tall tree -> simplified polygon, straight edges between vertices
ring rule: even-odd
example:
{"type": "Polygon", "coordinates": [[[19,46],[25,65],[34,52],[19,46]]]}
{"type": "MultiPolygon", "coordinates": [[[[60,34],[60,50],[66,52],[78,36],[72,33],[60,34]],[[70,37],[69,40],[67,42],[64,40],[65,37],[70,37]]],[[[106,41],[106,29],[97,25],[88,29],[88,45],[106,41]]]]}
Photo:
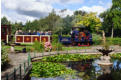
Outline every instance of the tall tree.
{"type": "Polygon", "coordinates": [[[15,34],[16,30],[22,30],[23,28],[23,23],[21,22],[14,22],[16,23],[12,23],[11,26],[11,30],[12,34],[15,34]]]}
{"type": "Polygon", "coordinates": [[[120,5],[121,1],[121,0],[112,0],[113,5],[112,6],[111,8],[104,12],[100,14],[100,16],[103,20],[103,27],[105,28],[103,28],[109,35],[111,31],[111,37],[112,39],[114,35],[117,36],[119,35],[120,37],[121,31],[120,33],[121,27],[121,17],[120,19],[121,13],[121,3],[120,5]]]}
{"type": "Polygon", "coordinates": [[[68,15],[64,18],[63,19],[63,34],[67,34],[70,33],[71,30],[73,25],[72,24],[73,17],[68,15]]]}
{"type": "Polygon", "coordinates": [[[1,24],[4,25],[10,25],[10,21],[8,21],[8,20],[5,16],[1,18],[1,24]]]}
{"type": "Polygon", "coordinates": [[[120,19],[121,15],[121,0],[112,0],[113,5],[112,5],[109,16],[112,17],[112,23],[113,21],[112,26],[112,33],[111,37],[113,38],[114,33],[113,35],[114,32],[114,29],[120,29],[121,31],[121,17],[120,19]]]}

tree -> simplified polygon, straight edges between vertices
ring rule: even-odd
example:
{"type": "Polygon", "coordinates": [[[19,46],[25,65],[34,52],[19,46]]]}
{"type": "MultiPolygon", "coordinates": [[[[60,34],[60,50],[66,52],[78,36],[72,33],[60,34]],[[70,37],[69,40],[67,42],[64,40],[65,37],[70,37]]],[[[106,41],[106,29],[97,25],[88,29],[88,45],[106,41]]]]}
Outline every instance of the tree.
{"type": "Polygon", "coordinates": [[[121,15],[121,6],[120,2],[121,4],[121,0],[112,0],[113,5],[112,6],[110,10],[110,12],[109,16],[112,17],[112,23],[113,21],[112,26],[112,33],[111,37],[113,38],[114,33],[113,35],[114,32],[114,29],[120,29],[121,31],[121,17],[120,19],[121,15]]]}
{"type": "Polygon", "coordinates": [[[5,16],[3,18],[2,16],[1,23],[3,25],[10,25],[10,20],[9,22],[5,16]]]}
{"type": "Polygon", "coordinates": [[[70,33],[70,32],[72,28],[72,23],[73,17],[68,15],[64,18],[63,19],[63,31],[62,29],[63,34],[67,34],[70,33]]]}
{"type": "Polygon", "coordinates": [[[78,15],[77,17],[79,18],[77,18],[78,20],[75,25],[79,26],[82,25],[86,26],[90,31],[94,32],[98,32],[101,26],[101,24],[100,17],[99,19],[96,15],[96,13],[91,13],[93,12],[86,14],[83,16],[78,15]]]}
{"type": "Polygon", "coordinates": [[[87,12],[79,10],[77,11],[76,12],[75,10],[74,15],[78,15],[85,16],[83,15],[87,14],[87,12]]]}
{"type": "Polygon", "coordinates": [[[46,27],[46,30],[50,30],[54,33],[58,33],[60,29],[61,31],[62,29],[62,25],[63,27],[62,22],[63,22],[60,16],[56,15],[55,11],[53,10],[46,18],[42,20],[43,22],[44,23],[41,22],[42,25],[41,25],[43,28],[46,27]]]}
{"type": "Polygon", "coordinates": [[[111,31],[111,37],[113,38],[114,35],[117,36],[119,35],[120,37],[121,31],[120,33],[121,27],[121,17],[120,19],[121,13],[121,3],[120,5],[121,1],[121,0],[112,0],[113,5],[112,6],[111,8],[104,12],[100,14],[100,16],[103,20],[103,28],[109,35],[111,31]]]}

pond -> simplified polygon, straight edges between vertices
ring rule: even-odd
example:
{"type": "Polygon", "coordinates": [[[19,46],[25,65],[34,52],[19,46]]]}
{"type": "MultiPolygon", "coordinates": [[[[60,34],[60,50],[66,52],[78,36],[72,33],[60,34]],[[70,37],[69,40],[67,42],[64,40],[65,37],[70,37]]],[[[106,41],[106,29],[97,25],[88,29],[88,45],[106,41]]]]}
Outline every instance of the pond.
{"type": "Polygon", "coordinates": [[[62,64],[66,65],[66,67],[76,71],[76,75],[67,75],[69,76],[65,75],[64,75],[52,78],[53,77],[45,78],[41,78],[31,77],[31,80],[121,80],[121,61],[114,59],[116,60],[112,60],[113,64],[112,66],[105,66],[101,67],[101,66],[97,64],[98,59],[92,59],[94,60],[89,59],[91,60],[77,61],[70,61],[62,63],[62,64]]]}
{"type": "Polygon", "coordinates": [[[111,55],[112,59],[111,62],[114,64],[111,66],[101,66],[96,63],[98,63],[101,56],[102,55],[82,54],[58,54],[60,55],[56,55],[44,57],[41,59],[33,62],[32,65],[32,69],[30,74],[31,78],[31,80],[108,80],[116,80],[121,79],[121,62],[120,58],[121,54],[119,54],[111,55]]]}

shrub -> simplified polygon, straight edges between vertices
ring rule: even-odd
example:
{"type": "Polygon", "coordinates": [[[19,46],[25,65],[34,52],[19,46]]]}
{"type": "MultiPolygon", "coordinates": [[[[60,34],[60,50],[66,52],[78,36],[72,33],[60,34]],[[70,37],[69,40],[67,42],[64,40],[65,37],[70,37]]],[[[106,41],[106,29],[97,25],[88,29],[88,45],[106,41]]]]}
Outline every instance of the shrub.
{"type": "Polygon", "coordinates": [[[118,54],[112,54],[111,56],[112,58],[121,60],[121,53],[116,53],[118,54]]]}
{"type": "Polygon", "coordinates": [[[93,41],[93,45],[101,45],[102,43],[102,39],[101,35],[96,34],[92,34],[93,41]]]}
{"type": "Polygon", "coordinates": [[[112,45],[121,45],[121,38],[107,38],[107,42],[108,42],[112,45]]]}
{"type": "MultiPolygon", "coordinates": [[[[34,41],[33,47],[35,51],[40,52],[44,51],[44,47],[43,43],[36,41],[35,43],[34,41]]],[[[30,48],[30,50],[31,50],[31,49],[30,48]]]]}
{"type": "Polygon", "coordinates": [[[63,45],[60,43],[59,42],[55,43],[53,41],[52,46],[53,47],[52,50],[54,51],[58,50],[58,51],[62,50],[63,45]]]}
{"type": "Polygon", "coordinates": [[[44,46],[45,51],[51,51],[52,50],[52,46],[50,42],[46,42],[45,41],[44,46]]]}
{"type": "Polygon", "coordinates": [[[56,34],[52,35],[52,42],[53,42],[57,43],[59,38],[58,39],[58,35],[54,35],[56,34]]]}
{"type": "Polygon", "coordinates": [[[6,46],[5,48],[2,42],[1,53],[1,65],[3,66],[8,63],[9,59],[8,58],[8,52],[6,48],[6,46]]]}

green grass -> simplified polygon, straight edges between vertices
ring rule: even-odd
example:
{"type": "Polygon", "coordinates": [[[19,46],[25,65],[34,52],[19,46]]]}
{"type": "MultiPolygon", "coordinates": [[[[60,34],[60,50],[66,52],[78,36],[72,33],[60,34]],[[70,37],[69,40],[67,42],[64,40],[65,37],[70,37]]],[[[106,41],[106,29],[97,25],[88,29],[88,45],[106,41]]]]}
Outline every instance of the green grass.
{"type": "MultiPolygon", "coordinates": [[[[14,47],[15,51],[22,51],[24,47],[24,46],[16,46],[14,47]]],[[[10,50],[11,46],[7,46],[9,45],[5,46],[6,49],[10,50]]],[[[31,46],[25,46],[27,48],[31,48],[31,46]]]]}
{"type": "Polygon", "coordinates": [[[32,43],[21,43],[20,45],[28,46],[32,46],[34,44],[32,43]]]}
{"type": "Polygon", "coordinates": [[[90,49],[92,47],[62,47],[62,50],[75,50],[86,49],[90,49]]]}

